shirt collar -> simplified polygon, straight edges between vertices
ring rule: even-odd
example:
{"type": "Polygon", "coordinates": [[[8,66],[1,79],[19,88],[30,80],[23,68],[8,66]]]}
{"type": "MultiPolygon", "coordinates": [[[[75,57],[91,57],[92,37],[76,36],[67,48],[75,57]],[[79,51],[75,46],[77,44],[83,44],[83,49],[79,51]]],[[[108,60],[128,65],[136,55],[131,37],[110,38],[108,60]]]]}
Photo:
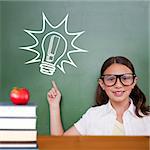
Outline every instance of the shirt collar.
{"type": "Polygon", "coordinates": [[[116,114],[116,112],[114,108],[112,106],[110,102],[110,99],[106,105],[105,109],[105,113],[109,113],[112,112],[116,114]]]}
{"type": "MultiPolygon", "coordinates": [[[[114,108],[112,106],[110,102],[110,99],[106,105],[104,113],[108,113],[112,112],[116,114],[116,112],[114,108]]],[[[135,111],[135,107],[133,103],[133,101],[130,97],[130,104],[129,108],[124,112],[129,112],[134,116],[136,116],[135,111]]]]}
{"type": "Polygon", "coordinates": [[[136,116],[135,111],[135,107],[133,103],[133,101],[130,97],[130,105],[128,109],[125,111],[129,111],[133,116],[136,116]]]}

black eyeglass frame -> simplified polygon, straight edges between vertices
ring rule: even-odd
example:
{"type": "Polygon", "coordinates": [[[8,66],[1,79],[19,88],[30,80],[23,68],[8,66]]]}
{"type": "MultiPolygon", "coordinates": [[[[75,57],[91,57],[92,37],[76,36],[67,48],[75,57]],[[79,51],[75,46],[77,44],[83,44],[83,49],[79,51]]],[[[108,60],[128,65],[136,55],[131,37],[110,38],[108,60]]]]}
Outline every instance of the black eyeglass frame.
{"type": "Polygon", "coordinates": [[[110,87],[115,85],[117,81],[118,77],[119,79],[119,80],[122,84],[124,86],[129,86],[133,84],[135,79],[136,75],[132,73],[127,73],[118,75],[112,74],[106,74],[101,76],[100,79],[102,79],[102,80],[106,86],[110,87]],[[121,81],[121,77],[127,74],[134,76],[133,77],[133,81],[130,85],[126,85],[121,81]],[[116,80],[113,85],[107,85],[104,80],[105,75],[106,76],[110,76],[108,75],[112,75],[116,77],[116,80]]]}

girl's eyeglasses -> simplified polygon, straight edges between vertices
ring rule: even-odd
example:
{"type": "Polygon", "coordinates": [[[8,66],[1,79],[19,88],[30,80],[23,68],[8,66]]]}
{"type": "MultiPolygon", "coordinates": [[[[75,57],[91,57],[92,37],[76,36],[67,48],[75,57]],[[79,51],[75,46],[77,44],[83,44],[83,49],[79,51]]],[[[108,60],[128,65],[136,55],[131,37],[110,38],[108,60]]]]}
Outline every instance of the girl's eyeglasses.
{"type": "Polygon", "coordinates": [[[131,73],[128,73],[124,74],[117,75],[111,74],[106,74],[101,76],[101,78],[103,81],[105,85],[110,87],[115,85],[117,81],[118,77],[119,79],[119,81],[125,86],[129,86],[133,84],[134,82],[134,78],[135,80],[136,75],[131,73]]]}

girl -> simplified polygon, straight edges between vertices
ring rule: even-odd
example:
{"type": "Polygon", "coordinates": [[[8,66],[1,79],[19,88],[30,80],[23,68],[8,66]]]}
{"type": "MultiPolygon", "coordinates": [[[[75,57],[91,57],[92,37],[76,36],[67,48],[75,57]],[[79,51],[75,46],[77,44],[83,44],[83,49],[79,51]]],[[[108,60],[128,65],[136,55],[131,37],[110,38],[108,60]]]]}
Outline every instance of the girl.
{"type": "Polygon", "coordinates": [[[89,108],[79,121],[76,122],[71,128],[64,132],[61,121],[60,112],[60,106],[61,94],[59,90],[54,81],[52,81],[52,85],[53,85],[52,89],[48,93],[48,101],[50,108],[50,125],[51,135],[146,135],[150,136],[150,107],[146,105],[146,99],[142,91],[138,88],[137,84],[137,77],[133,66],[131,62],[126,58],[121,56],[111,57],[106,60],[102,66],[99,80],[98,81],[98,85],[96,93],[96,98],[97,106],[89,108]]]}

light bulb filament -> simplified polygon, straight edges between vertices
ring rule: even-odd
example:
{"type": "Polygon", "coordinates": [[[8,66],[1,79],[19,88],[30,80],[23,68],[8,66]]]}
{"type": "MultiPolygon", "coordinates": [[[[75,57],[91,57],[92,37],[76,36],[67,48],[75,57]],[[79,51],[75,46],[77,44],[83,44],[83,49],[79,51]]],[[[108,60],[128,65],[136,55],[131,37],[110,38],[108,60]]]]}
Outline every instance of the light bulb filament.
{"type": "Polygon", "coordinates": [[[52,35],[49,41],[48,51],[47,52],[46,61],[49,62],[53,62],[54,61],[54,57],[58,48],[60,40],[60,37],[56,35],[52,35]]]}

